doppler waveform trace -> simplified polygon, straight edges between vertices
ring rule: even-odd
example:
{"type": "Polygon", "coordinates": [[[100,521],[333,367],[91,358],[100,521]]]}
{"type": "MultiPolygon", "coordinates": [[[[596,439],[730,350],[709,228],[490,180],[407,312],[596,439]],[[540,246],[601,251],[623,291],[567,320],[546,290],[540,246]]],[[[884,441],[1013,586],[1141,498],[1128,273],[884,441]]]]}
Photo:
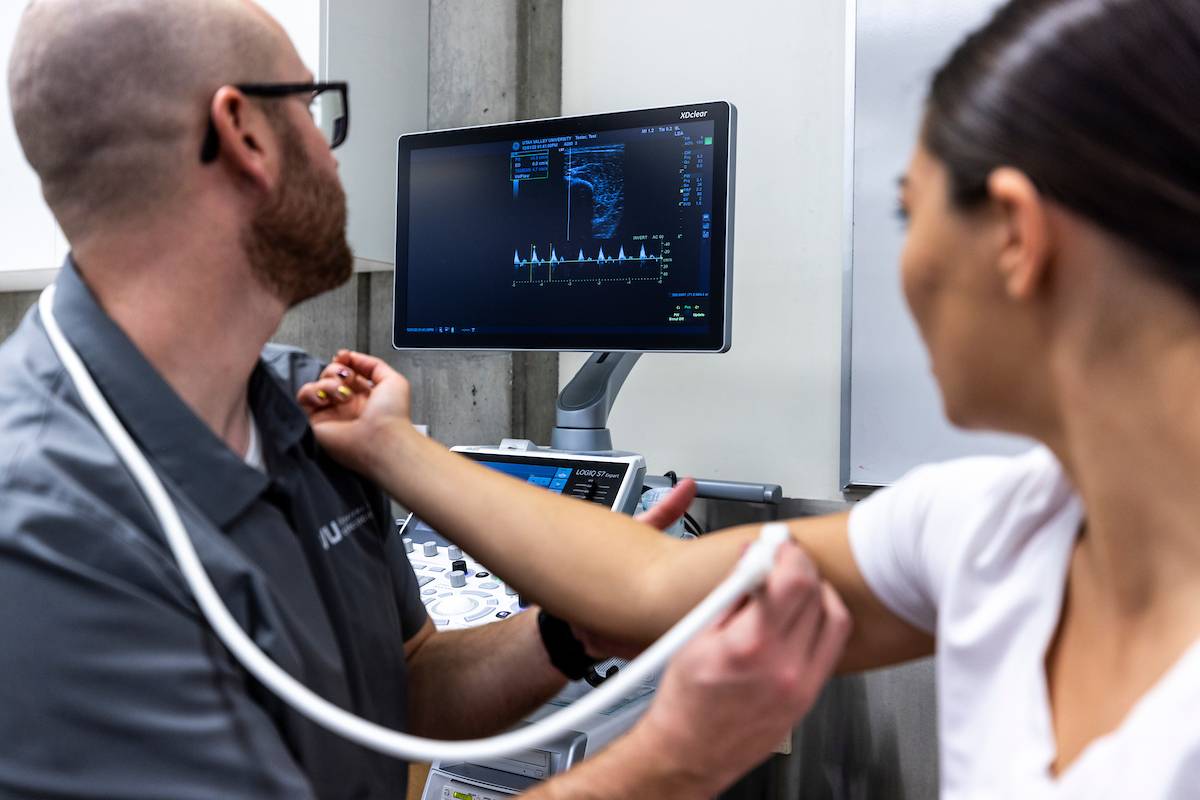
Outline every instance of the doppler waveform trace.
{"type": "Polygon", "coordinates": [[[663,283],[669,272],[670,262],[670,242],[663,237],[658,236],[637,241],[638,250],[636,255],[627,255],[622,244],[615,255],[607,254],[601,244],[594,256],[588,256],[581,247],[576,258],[562,258],[551,244],[549,258],[539,257],[537,245],[530,245],[529,252],[523,257],[519,250],[513,254],[514,285],[557,285],[647,282],[663,283]],[[657,254],[649,254],[646,249],[647,241],[656,243],[660,249],[657,254]]]}

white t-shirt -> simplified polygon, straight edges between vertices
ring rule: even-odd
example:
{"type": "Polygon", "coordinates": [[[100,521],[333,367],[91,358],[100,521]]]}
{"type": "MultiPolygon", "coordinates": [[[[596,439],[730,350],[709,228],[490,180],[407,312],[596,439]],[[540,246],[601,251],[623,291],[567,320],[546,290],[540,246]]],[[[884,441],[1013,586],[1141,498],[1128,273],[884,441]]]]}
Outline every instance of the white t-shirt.
{"type": "Polygon", "coordinates": [[[1049,773],[1056,751],[1044,667],[1045,654],[1058,625],[1069,562],[1083,516],[1082,504],[1052,453],[1041,446],[1017,458],[972,458],[918,468],[894,485],[859,503],[849,516],[850,545],[866,582],[887,608],[917,627],[935,635],[942,798],[1200,798],[1200,643],[1194,644],[1138,702],[1116,730],[1096,740],[1057,779],[1049,773]]]}

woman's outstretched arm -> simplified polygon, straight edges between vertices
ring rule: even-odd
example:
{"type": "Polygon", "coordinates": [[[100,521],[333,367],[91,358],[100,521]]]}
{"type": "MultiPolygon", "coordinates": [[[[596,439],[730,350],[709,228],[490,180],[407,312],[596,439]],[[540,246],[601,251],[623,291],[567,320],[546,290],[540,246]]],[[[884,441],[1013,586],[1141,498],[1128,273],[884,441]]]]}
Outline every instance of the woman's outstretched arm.
{"type": "MultiPolygon", "coordinates": [[[[414,430],[409,417],[409,388],[405,379],[379,359],[343,350],[320,380],[301,389],[299,399],[310,415],[317,438],[336,458],[373,479],[446,537],[456,542],[532,601],[602,637],[642,645],[655,640],[726,576],[746,545],[759,533],[758,525],[730,529],[689,542],[672,539],[635,519],[528,485],[455,454],[414,430]]],[[[843,671],[886,665],[932,652],[932,639],[898,618],[879,602],[864,581],[850,550],[846,515],[790,520],[792,535],[842,597],[854,621],[854,631],[840,667],[843,671]]]]}

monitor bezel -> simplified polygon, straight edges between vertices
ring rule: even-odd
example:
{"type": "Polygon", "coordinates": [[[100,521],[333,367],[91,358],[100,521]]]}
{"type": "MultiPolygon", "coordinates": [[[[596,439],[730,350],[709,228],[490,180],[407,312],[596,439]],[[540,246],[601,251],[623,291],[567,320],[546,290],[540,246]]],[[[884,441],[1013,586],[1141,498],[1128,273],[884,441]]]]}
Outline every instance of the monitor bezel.
{"type": "Polygon", "coordinates": [[[553,118],[405,134],[398,138],[396,168],[396,241],[392,325],[392,346],[397,349],[589,352],[595,351],[700,353],[727,352],[731,347],[733,260],[732,254],[736,143],[736,108],[725,100],[653,108],[553,118]],[[684,112],[707,111],[714,124],[714,174],[711,281],[710,329],[704,334],[445,334],[413,333],[407,332],[400,312],[407,309],[409,217],[408,174],[410,153],[415,149],[476,144],[507,139],[532,138],[576,132],[610,130],[679,123],[684,112]]]}

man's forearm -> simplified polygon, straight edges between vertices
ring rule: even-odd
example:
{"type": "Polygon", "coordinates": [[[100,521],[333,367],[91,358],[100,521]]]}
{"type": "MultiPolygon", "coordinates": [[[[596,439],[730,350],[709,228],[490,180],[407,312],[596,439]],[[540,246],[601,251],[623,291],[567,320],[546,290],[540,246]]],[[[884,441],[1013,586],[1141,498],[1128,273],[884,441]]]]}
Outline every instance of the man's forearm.
{"type": "Polygon", "coordinates": [[[409,729],[418,735],[444,739],[461,739],[490,735],[509,727],[553,696],[564,686],[565,679],[550,663],[538,631],[535,611],[530,610],[507,620],[465,630],[439,632],[430,637],[410,658],[408,667],[409,729]]]}
{"type": "Polygon", "coordinates": [[[713,796],[723,790],[729,779],[722,774],[712,771],[704,772],[706,765],[687,762],[686,755],[665,753],[660,743],[640,724],[605,750],[566,773],[558,776],[521,795],[529,800],[658,800],[664,798],[686,798],[698,800],[713,796]]]}

